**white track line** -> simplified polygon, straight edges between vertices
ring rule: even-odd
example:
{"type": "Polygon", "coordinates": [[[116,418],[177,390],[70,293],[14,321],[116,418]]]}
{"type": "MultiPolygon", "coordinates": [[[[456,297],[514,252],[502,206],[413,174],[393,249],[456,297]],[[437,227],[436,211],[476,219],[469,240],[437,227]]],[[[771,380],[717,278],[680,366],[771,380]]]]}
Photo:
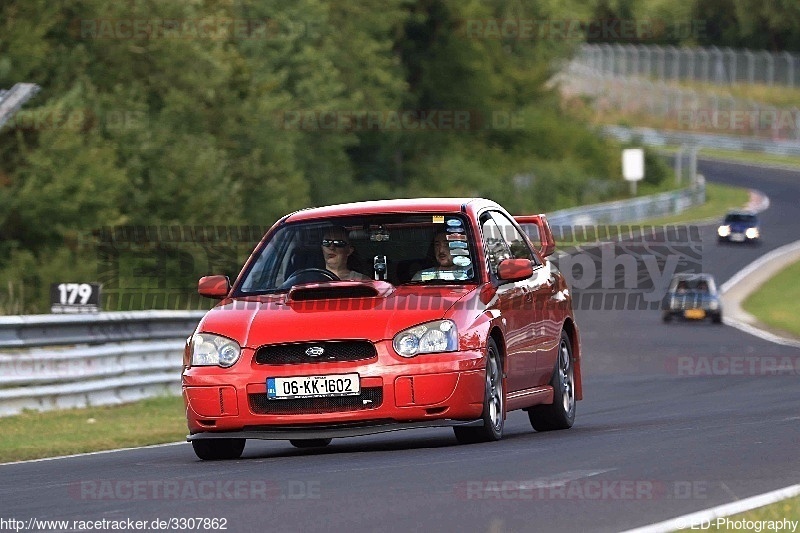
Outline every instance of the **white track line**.
{"type": "Polygon", "coordinates": [[[179,441],[181,442],[176,442],[143,446],[139,447],[133,447],[104,450],[93,452],[89,452],[60,456],[18,461],[5,463],[0,463],[0,468],[6,466],[30,463],[34,463],[80,457],[107,454],[132,450],[138,450],[186,444],[186,441],[179,441]]]}
{"type": "Polygon", "coordinates": [[[681,516],[661,522],[629,530],[623,533],[655,533],[670,532],[693,527],[697,529],[704,525],[717,519],[745,512],[777,502],[800,495],[800,483],[770,492],[697,512],[681,516]]]}
{"type": "MultiPolygon", "coordinates": [[[[776,270],[781,270],[793,262],[800,251],[800,241],[796,241],[771,251],[757,259],[735,274],[720,287],[720,291],[723,297],[730,291],[749,277],[760,277],[765,279],[755,280],[752,289],[756,289],[776,273],[770,273],[767,277],[757,275],[765,272],[765,265],[780,267],[776,270]]],[[[724,316],[722,320],[725,324],[773,343],[800,348],[800,340],[782,337],[759,328],[742,320],[729,316],[724,316]]],[[[734,315],[742,314],[746,319],[748,315],[739,312],[741,301],[750,294],[753,290],[746,290],[736,296],[728,296],[734,301],[726,302],[726,306],[734,305],[734,315]]]]}

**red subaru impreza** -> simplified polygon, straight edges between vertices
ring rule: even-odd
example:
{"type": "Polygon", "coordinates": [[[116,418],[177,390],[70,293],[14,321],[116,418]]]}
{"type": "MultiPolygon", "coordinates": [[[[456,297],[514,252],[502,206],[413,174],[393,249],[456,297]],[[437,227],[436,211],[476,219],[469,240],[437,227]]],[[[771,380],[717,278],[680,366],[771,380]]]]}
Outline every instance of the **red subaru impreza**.
{"type": "Polygon", "coordinates": [[[222,300],[201,321],[186,345],[182,382],[191,444],[201,460],[239,458],[248,439],[285,439],[298,448],[326,446],[331,439],[422,427],[451,427],[460,443],[500,440],[507,411],[525,409],[535,430],[569,429],[574,423],[576,401],[582,398],[579,332],[573,315],[570,291],[563,276],[547,258],[556,246],[544,215],[512,218],[500,205],[486,199],[419,199],[366,202],[302,210],[284,217],[269,230],[232,285],[225,276],[206,276],[199,281],[199,294],[222,300]]]}

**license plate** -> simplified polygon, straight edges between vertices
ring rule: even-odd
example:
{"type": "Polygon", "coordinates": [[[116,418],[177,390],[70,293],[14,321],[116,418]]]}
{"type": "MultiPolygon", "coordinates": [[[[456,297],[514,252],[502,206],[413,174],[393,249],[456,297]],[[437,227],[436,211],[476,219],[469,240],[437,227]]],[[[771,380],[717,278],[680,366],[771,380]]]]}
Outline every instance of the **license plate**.
{"type": "Polygon", "coordinates": [[[745,235],[740,233],[733,233],[730,237],[732,241],[737,242],[743,242],[745,239],[745,235]]]}
{"type": "Polygon", "coordinates": [[[704,319],[706,315],[704,310],[700,309],[692,309],[684,311],[685,318],[690,319],[704,319]]]}
{"type": "Polygon", "coordinates": [[[348,374],[313,376],[281,377],[267,378],[267,399],[282,399],[357,395],[360,394],[360,384],[359,373],[348,374]]]}

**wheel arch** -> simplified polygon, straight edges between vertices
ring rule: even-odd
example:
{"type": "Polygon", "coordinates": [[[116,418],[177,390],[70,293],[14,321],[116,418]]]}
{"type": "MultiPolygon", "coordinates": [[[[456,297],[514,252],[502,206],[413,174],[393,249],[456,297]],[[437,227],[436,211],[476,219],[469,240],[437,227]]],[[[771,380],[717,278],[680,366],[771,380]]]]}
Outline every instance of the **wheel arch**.
{"type": "Polygon", "coordinates": [[[565,320],[563,327],[563,329],[568,336],[572,347],[572,352],[574,368],[575,392],[575,400],[583,400],[582,393],[581,360],[582,356],[580,342],[580,338],[577,326],[571,317],[565,320]]]}
{"type": "Polygon", "coordinates": [[[506,346],[504,341],[504,337],[499,327],[495,326],[491,330],[488,337],[494,340],[500,353],[501,372],[503,372],[503,376],[505,377],[506,368],[507,364],[506,357],[506,346]]]}

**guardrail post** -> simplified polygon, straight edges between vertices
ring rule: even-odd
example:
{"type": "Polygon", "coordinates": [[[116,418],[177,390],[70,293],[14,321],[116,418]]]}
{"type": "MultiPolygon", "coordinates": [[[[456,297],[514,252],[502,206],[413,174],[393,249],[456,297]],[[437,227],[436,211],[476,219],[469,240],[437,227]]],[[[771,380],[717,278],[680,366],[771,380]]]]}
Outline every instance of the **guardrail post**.
{"type": "Polygon", "coordinates": [[[744,53],[747,60],[747,79],[749,84],[754,84],[755,76],[755,55],[748,50],[744,50],[744,53]]]}
{"type": "Polygon", "coordinates": [[[735,52],[730,48],[725,48],[725,54],[730,58],[730,84],[732,85],[736,83],[737,77],[737,57],[735,52]]]}
{"type": "Polygon", "coordinates": [[[697,175],[697,154],[699,149],[699,145],[692,145],[689,150],[689,161],[690,183],[693,189],[698,185],[697,175]]]}
{"type": "Polygon", "coordinates": [[[701,58],[701,72],[702,80],[706,83],[710,82],[709,69],[709,54],[707,50],[701,48],[697,51],[701,58]]]}
{"type": "Polygon", "coordinates": [[[765,51],[761,53],[766,62],[766,68],[767,86],[773,86],[774,82],[774,62],[773,55],[770,53],[765,51]]]}
{"type": "Polygon", "coordinates": [[[680,185],[682,181],[682,175],[683,171],[682,166],[684,154],[686,148],[686,144],[681,144],[676,154],[675,159],[674,165],[675,179],[677,185],[680,185]]]}

